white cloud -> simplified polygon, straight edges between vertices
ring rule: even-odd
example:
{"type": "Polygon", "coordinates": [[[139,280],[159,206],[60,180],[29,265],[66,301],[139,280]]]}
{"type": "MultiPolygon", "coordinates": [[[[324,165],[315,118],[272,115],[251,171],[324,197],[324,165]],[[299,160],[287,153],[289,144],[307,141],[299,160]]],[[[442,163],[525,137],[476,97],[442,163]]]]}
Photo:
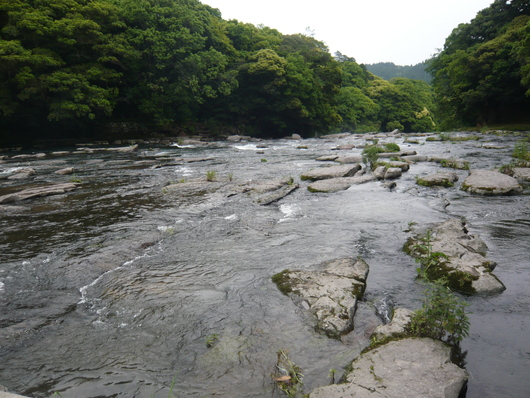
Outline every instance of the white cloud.
{"type": "Polygon", "coordinates": [[[220,10],[224,19],[233,19],[254,24],[262,24],[276,29],[285,34],[304,33],[309,26],[314,32],[315,38],[326,43],[332,53],[338,50],[362,63],[393,62],[399,65],[415,64],[427,59],[443,46],[445,39],[458,24],[468,22],[481,10],[489,6],[494,0],[329,0],[325,1],[303,0],[271,0],[265,1],[243,0],[203,0],[202,2],[220,10]]]}

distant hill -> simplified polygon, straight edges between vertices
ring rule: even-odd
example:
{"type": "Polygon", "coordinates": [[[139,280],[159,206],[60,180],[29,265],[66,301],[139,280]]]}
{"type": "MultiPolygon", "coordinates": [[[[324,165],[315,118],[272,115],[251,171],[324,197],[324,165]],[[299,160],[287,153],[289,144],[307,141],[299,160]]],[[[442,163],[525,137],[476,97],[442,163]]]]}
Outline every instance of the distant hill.
{"type": "Polygon", "coordinates": [[[370,64],[365,65],[368,71],[386,80],[396,77],[403,77],[418,80],[422,80],[430,84],[432,79],[430,75],[425,70],[426,66],[425,62],[416,65],[404,66],[396,65],[391,62],[380,62],[382,63],[370,64]]]}

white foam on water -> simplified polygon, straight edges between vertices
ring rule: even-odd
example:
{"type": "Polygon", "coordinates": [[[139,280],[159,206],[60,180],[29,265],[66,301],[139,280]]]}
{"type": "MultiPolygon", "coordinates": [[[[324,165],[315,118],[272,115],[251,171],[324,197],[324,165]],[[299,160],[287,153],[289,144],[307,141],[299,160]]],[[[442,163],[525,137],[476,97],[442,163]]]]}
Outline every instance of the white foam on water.
{"type": "Polygon", "coordinates": [[[295,216],[300,213],[300,206],[296,204],[281,204],[279,208],[281,212],[286,216],[282,218],[277,222],[283,222],[287,221],[291,219],[295,216]]]}
{"type": "Polygon", "coordinates": [[[224,218],[226,220],[236,220],[238,218],[236,214],[231,214],[233,215],[230,215],[224,218]]]}

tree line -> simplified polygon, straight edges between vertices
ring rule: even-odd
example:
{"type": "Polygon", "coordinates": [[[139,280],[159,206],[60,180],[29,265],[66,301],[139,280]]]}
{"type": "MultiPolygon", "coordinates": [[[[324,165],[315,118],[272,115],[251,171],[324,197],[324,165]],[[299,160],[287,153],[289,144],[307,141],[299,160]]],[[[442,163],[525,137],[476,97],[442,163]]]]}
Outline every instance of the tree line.
{"type": "Polygon", "coordinates": [[[0,140],[7,142],[28,139],[94,136],[104,134],[113,126],[127,123],[141,126],[150,131],[170,132],[202,129],[211,132],[234,131],[255,136],[274,137],[297,133],[305,137],[339,131],[358,132],[399,129],[405,131],[429,131],[435,129],[433,91],[426,82],[404,78],[385,80],[374,75],[352,58],[339,53],[332,55],[324,43],[304,34],[286,35],[265,26],[257,26],[235,20],[224,20],[219,10],[194,0],[0,0],[0,140]]]}
{"type": "Polygon", "coordinates": [[[444,48],[428,64],[427,70],[433,75],[433,87],[436,93],[437,115],[440,119],[442,128],[451,128],[457,126],[483,126],[507,123],[530,123],[530,2],[526,0],[495,0],[489,7],[479,12],[470,23],[462,24],[455,28],[445,42],[444,48]]]}

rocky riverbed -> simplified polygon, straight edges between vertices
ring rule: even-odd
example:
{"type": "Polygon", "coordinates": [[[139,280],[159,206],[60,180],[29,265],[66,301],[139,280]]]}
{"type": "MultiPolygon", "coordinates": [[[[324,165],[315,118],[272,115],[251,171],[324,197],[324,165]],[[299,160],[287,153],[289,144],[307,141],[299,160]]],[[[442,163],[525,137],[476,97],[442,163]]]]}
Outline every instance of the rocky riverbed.
{"type": "Polygon", "coordinates": [[[472,141],[430,141],[426,135],[342,135],[318,139],[251,142],[247,137],[221,142],[140,143],[136,146],[87,145],[33,153],[7,152],[0,161],[0,336],[0,382],[11,391],[35,397],[47,397],[58,391],[63,397],[167,396],[173,381],[175,396],[203,396],[258,397],[279,394],[272,379],[278,350],[286,350],[303,372],[305,393],[330,384],[330,368],[338,378],[367,345],[374,330],[388,321],[393,306],[414,310],[421,306],[423,287],[415,281],[416,263],[402,248],[418,227],[432,230],[447,221],[465,219],[468,235],[479,237],[487,247],[485,261],[496,264],[495,275],[504,287],[485,295],[463,296],[470,304],[471,335],[462,342],[469,379],[467,397],[519,397],[529,393],[527,332],[530,301],[525,292],[529,282],[530,208],[525,167],[515,168],[511,180],[501,177],[508,191],[491,188],[492,170],[510,162],[513,145],[527,135],[491,133],[472,141]],[[361,296],[356,292],[353,318],[337,317],[329,330],[326,317],[317,318],[324,299],[309,295],[304,304],[281,293],[271,277],[288,269],[298,272],[297,277],[323,272],[335,261],[361,257],[371,269],[361,296]],[[362,148],[376,141],[401,145],[400,162],[386,158],[378,173],[370,173],[362,162],[362,148]],[[419,178],[436,183],[418,185],[419,178]],[[481,172],[488,182],[476,181],[481,172]]]}

